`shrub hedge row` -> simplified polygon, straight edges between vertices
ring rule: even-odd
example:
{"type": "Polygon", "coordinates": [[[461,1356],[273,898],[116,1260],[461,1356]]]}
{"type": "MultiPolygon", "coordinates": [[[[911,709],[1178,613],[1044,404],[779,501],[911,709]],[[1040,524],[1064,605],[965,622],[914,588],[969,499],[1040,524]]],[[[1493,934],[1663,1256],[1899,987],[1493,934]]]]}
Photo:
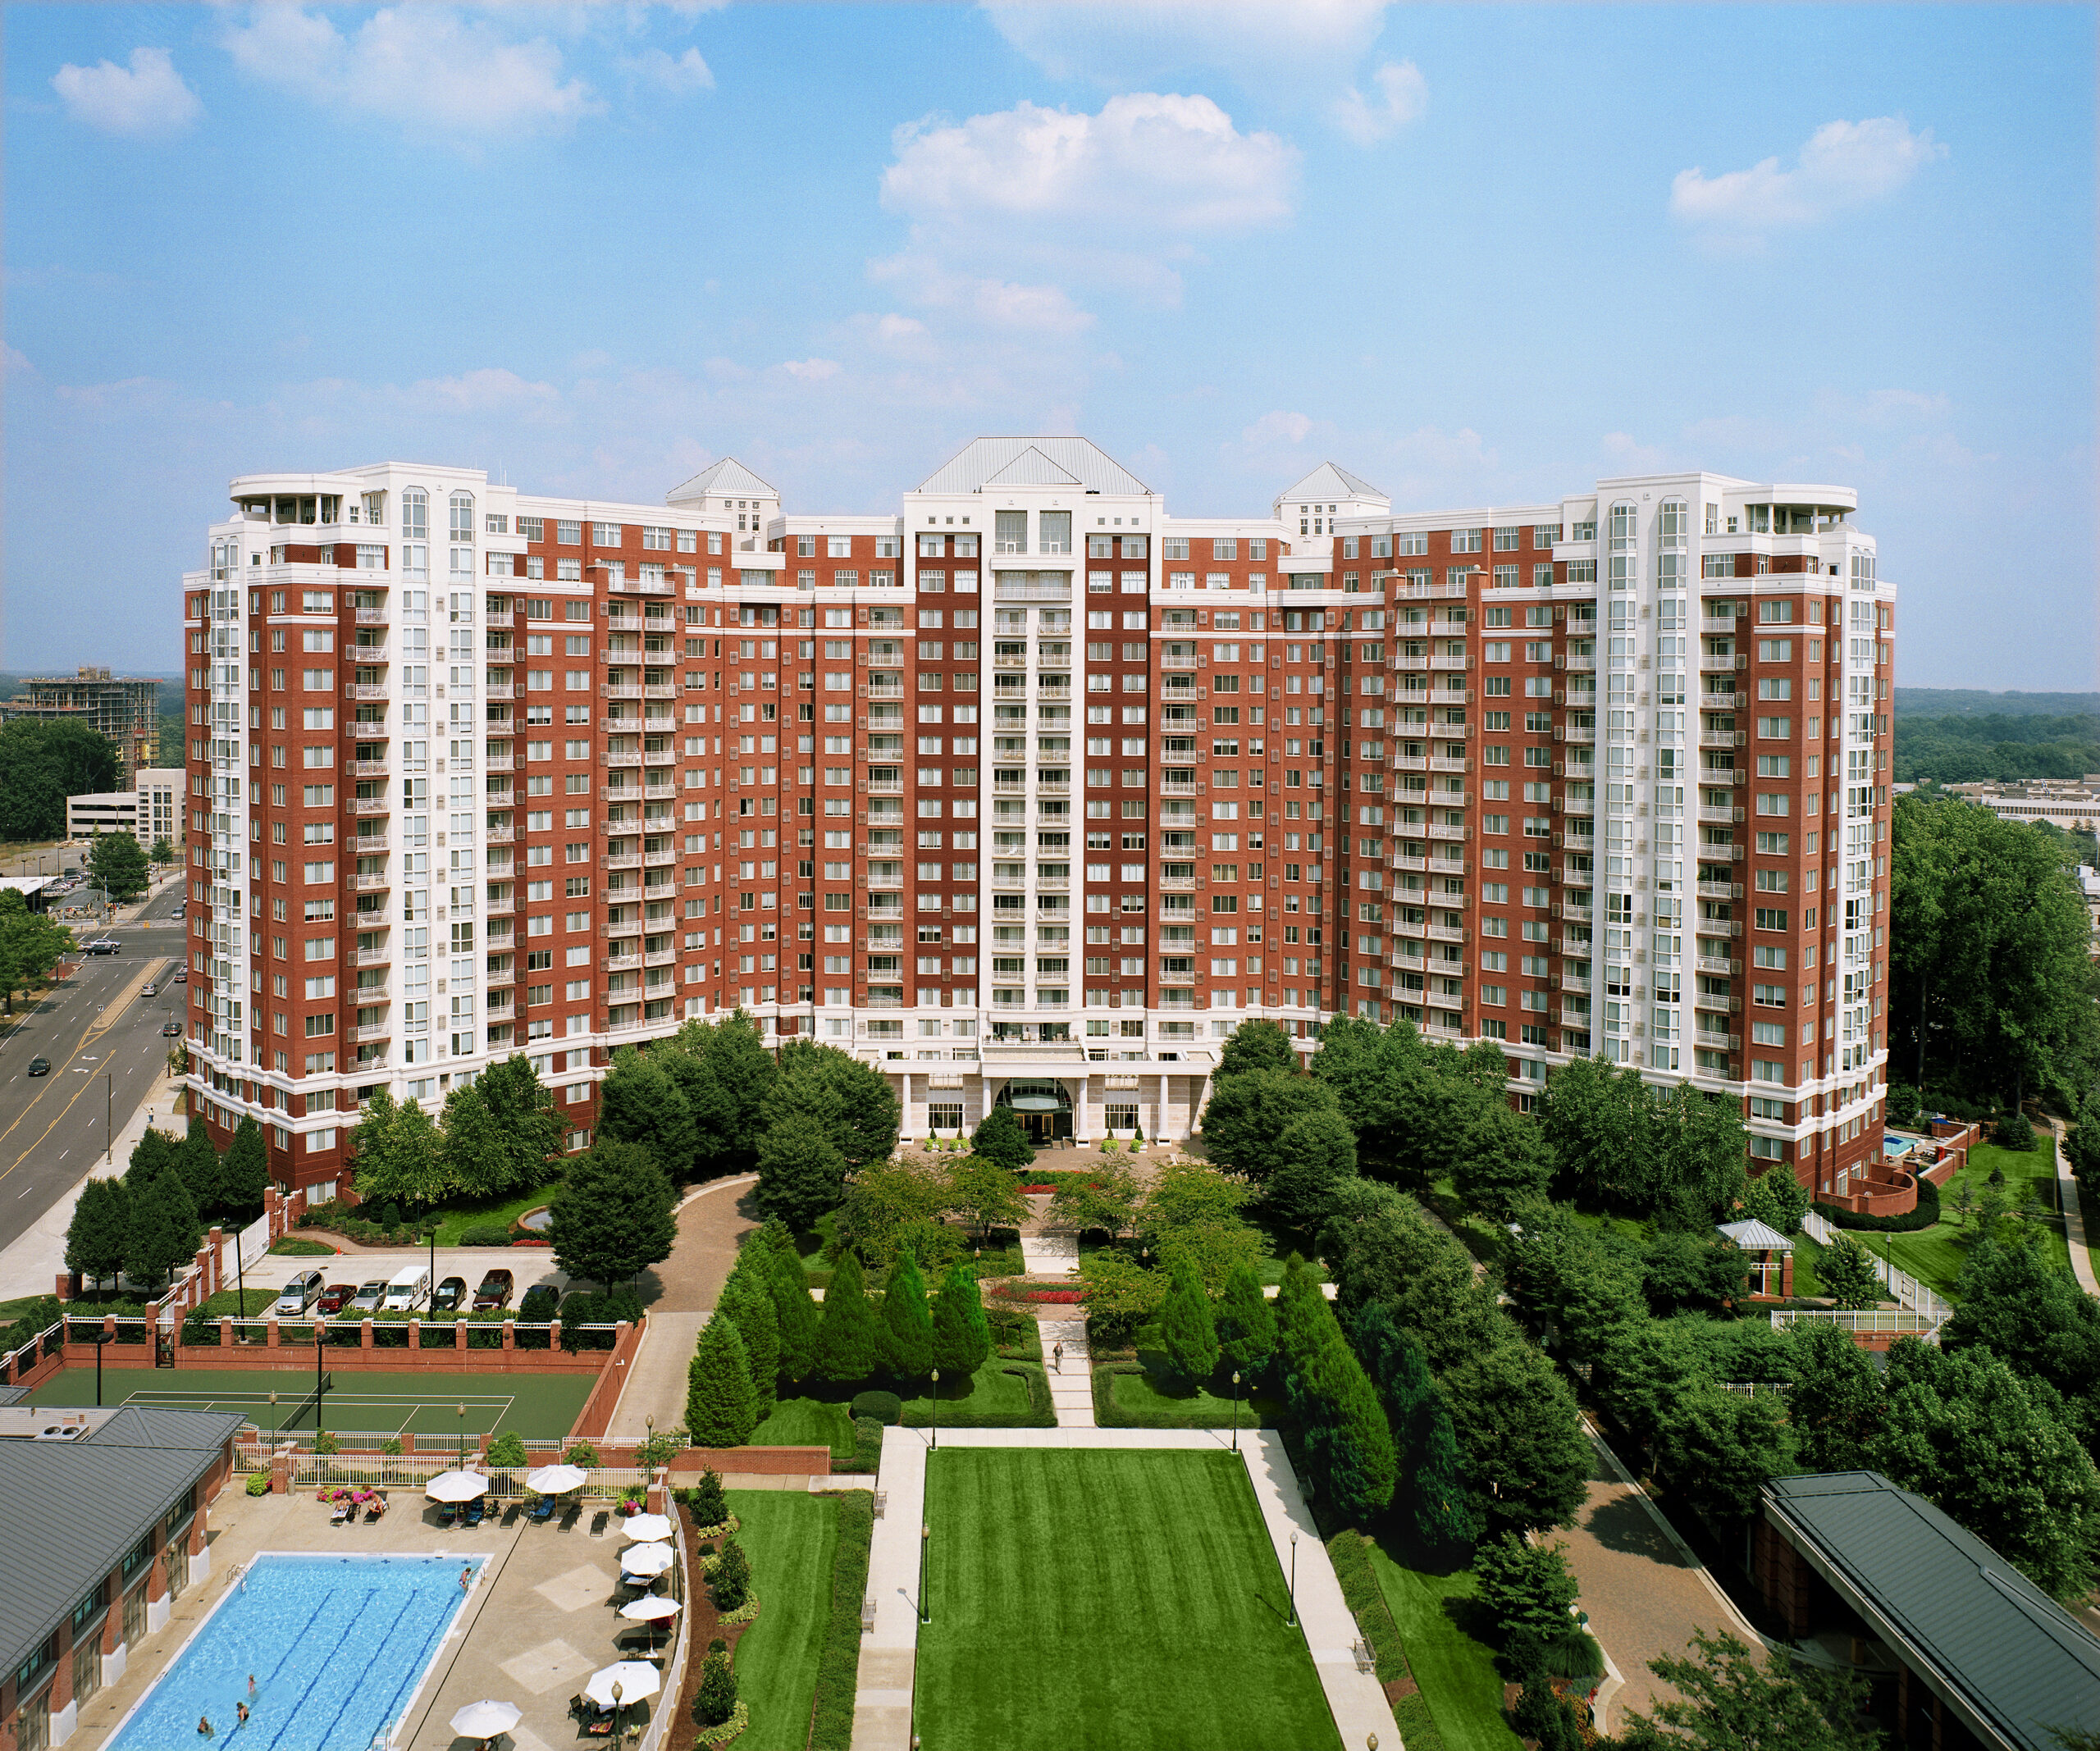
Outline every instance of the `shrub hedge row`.
{"type": "MultiPolygon", "coordinates": [[[[1148,1369],[1136,1360],[1098,1364],[1093,1369],[1093,1389],[1098,1426],[1174,1430],[1226,1430],[1231,1427],[1230,1415],[1214,1411],[1177,1413],[1155,1410],[1134,1411],[1117,1400],[1113,1389],[1114,1375],[1147,1375],[1148,1369]]],[[[1242,1430],[1250,1436],[1261,1427],[1260,1416],[1252,1409],[1251,1395],[1241,1405],[1242,1430]]]]}
{"type": "Polygon", "coordinates": [[[1938,1187],[1920,1175],[1918,1179],[1918,1201],[1913,1211],[1894,1216],[1879,1216],[1860,1213],[1818,1202],[1814,1206],[1816,1212],[1837,1228],[1856,1230],[1902,1233],[1919,1231],[1934,1225],[1941,1220],[1942,1206],[1938,1187]]]}
{"type": "MultiPolygon", "coordinates": [[[[1376,1675],[1382,1685],[1410,1677],[1399,1630],[1376,1578],[1368,1539],[1352,1528],[1336,1532],[1326,1546],[1337,1578],[1358,1626],[1374,1651],[1376,1675]]],[[[1401,1699],[1395,1706],[1395,1721],[1408,1751],[1445,1751],[1444,1743],[1424,1698],[1418,1691],[1401,1699]]]]}
{"type": "Polygon", "coordinates": [[[862,1635],[861,1613],[866,1585],[872,1539],[873,1497],[870,1492],[856,1490],[837,1493],[838,1516],[831,1611],[819,1661],[808,1743],[810,1751],[850,1751],[857,1687],[857,1671],[862,1635]]]}
{"type": "MultiPolygon", "coordinates": [[[[1020,1377],[1027,1389],[1029,1411],[1018,1423],[1005,1412],[973,1411],[965,1407],[945,1405],[941,1407],[938,1421],[943,1428],[991,1427],[1055,1427],[1057,1421],[1044,1371],[1039,1367],[1014,1361],[1002,1365],[998,1371],[1020,1377]]],[[[913,1407],[906,1407],[902,1420],[905,1426],[928,1427],[932,1420],[913,1407]]]]}

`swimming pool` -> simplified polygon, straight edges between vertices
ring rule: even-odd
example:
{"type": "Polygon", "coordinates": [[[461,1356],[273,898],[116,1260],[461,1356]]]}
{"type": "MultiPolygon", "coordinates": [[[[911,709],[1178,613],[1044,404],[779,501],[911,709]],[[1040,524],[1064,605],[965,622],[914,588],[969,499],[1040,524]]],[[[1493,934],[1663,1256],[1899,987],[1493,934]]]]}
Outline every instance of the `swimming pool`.
{"type": "Polygon", "coordinates": [[[229,1751],[365,1751],[404,1713],[468,1596],[459,1583],[462,1566],[480,1571],[479,1557],[263,1553],[226,1594],[117,1730],[107,1751],[169,1751],[171,1747],[203,1744],[198,1722],[208,1718],[217,1741],[232,1740],[229,1751]],[[252,1717],[236,1734],[238,1704],[246,1701],[252,1717]],[[256,1687],[252,1702],[246,1689],[251,1674],[256,1687]]]}

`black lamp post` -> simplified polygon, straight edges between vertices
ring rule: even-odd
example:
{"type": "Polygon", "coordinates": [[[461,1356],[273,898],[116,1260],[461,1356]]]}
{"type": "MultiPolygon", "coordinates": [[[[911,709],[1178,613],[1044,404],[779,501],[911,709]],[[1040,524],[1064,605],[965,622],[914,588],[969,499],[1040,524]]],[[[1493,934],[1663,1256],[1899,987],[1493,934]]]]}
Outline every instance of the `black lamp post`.
{"type": "Polygon", "coordinates": [[[921,1524],[921,1553],[919,1594],[920,1621],[923,1625],[930,1623],[930,1613],[926,1597],[926,1569],[928,1547],[930,1538],[930,1525],[921,1524]]]}
{"type": "Polygon", "coordinates": [[[1290,1534],[1290,1626],[1297,1626],[1298,1621],[1295,1612],[1294,1593],[1295,1555],[1299,1538],[1298,1531],[1294,1530],[1290,1534]]]}
{"type": "Polygon", "coordinates": [[[932,1434],[929,1446],[932,1450],[938,1449],[938,1393],[940,1375],[938,1368],[931,1370],[932,1393],[931,1397],[932,1416],[932,1434]]]}
{"type": "Polygon", "coordinates": [[[316,1360],[315,1405],[317,1445],[322,1428],[323,1410],[323,1394],[322,1391],[324,1345],[326,1329],[325,1320],[317,1316],[314,1325],[316,1360]]]}
{"type": "Polygon", "coordinates": [[[96,1334],[94,1340],[97,1351],[96,1373],[96,1402],[98,1408],[103,1406],[103,1348],[109,1342],[113,1341],[113,1334],[105,1330],[96,1334]]]}
{"type": "Polygon", "coordinates": [[[1237,1452],[1238,1422],[1238,1407],[1241,1374],[1236,1370],[1231,1376],[1234,1390],[1232,1435],[1233,1451],[1237,1452]]]}

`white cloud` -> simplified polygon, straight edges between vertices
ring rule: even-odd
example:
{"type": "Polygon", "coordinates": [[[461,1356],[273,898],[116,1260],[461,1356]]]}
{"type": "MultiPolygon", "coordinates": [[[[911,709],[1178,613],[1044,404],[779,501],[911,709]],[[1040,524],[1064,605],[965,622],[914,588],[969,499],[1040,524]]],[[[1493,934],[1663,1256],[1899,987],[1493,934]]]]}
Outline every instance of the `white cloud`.
{"type": "Polygon", "coordinates": [[[1372,145],[1426,113],[1428,98],[1426,80],[1411,61],[1383,63],[1371,78],[1375,95],[1368,99],[1354,85],[1333,105],[1334,120],[1342,131],[1359,144],[1372,145]]]}
{"type": "Polygon", "coordinates": [[[1294,412],[1271,411],[1243,430],[1241,435],[1244,443],[1253,447],[1282,442],[1294,445],[1302,444],[1313,428],[1313,421],[1304,414],[1294,412]]]}
{"type": "Polygon", "coordinates": [[[681,57],[674,57],[661,48],[651,48],[637,57],[623,59],[621,65],[637,80],[677,96],[715,87],[714,74],[696,48],[688,48],[681,57]]]}
{"type": "Polygon", "coordinates": [[[1013,108],[945,125],[926,120],[901,126],[893,136],[897,160],[883,173],[883,204],[924,222],[979,224],[986,216],[1192,233],[1238,229],[1282,219],[1290,213],[1299,154],[1272,133],[1239,133],[1229,116],[1208,97],[1134,93],[1111,98],[1097,116],[1047,109],[1024,101],[1013,108]]]}
{"type": "Polygon", "coordinates": [[[65,63],[50,81],[72,118],[105,133],[141,136],[171,133],[185,127],[202,112],[202,105],[173,66],[170,50],[141,46],[132,52],[128,69],[105,59],[92,67],[65,63]]]}
{"type": "Polygon", "coordinates": [[[1194,66],[1214,68],[1269,90],[1279,82],[1328,84],[1337,66],[1353,66],[1375,39],[1381,26],[1386,0],[1294,0],[1287,7],[1270,0],[1060,0],[1056,5],[987,0],[984,9],[1007,41],[1057,79],[1081,78],[1117,89],[1194,66]]]}
{"type": "Polygon", "coordinates": [[[406,404],[435,413],[460,414],[508,413],[553,410],[561,402],[561,392],[547,382],[527,381],[506,368],[484,368],[452,376],[418,380],[400,394],[406,404]]]}
{"type": "Polygon", "coordinates": [[[468,18],[441,5],[382,8],[345,37],[329,19],[294,4],[260,6],[224,34],[225,46],[243,73],[317,106],[377,118],[425,132],[472,139],[560,131],[602,107],[587,83],[564,77],[561,51],[543,37],[514,41],[491,23],[489,15],[468,18]]]}
{"type": "Polygon", "coordinates": [[[806,382],[819,382],[837,376],[842,368],[838,361],[818,358],[811,358],[805,360],[784,362],[783,367],[792,376],[806,382]]]}
{"type": "Polygon", "coordinates": [[[1621,431],[1606,434],[1602,440],[1602,449],[1615,467],[1629,472],[1653,472],[1665,467],[1669,454],[1659,447],[1641,445],[1632,435],[1621,431]]]}
{"type": "Polygon", "coordinates": [[[1753,237],[1774,230],[1814,225],[1893,194],[1908,184],[1920,170],[1947,153],[1929,129],[1915,131],[1900,116],[1883,116],[1859,121],[1834,121],[1819,128],[1801,148],[1794,168],[1783,170],[1776,156],[1746,169],[1708,177],[1699,166],[1682,171],[1673,181],[1669,206],[1674,217],[1719,233],[1753,237]]]}
{"type": "Polygon", "coordinates": [[[923,246],[868,263],[871,279],[893,284],[917,304],[967,319],[990,329],[1061,336],[1075,335],[1093,324],[1093,315],[1079,308],[1062,288],[1049,284],[1025,284],[956,271],[947,266],[938,249],[923,246]]]}
{"type": "Polygon", "coordinates": [[[926,335],[925,325],[916,319],[892,312],[884,315],[875,323],[875,332],[879,340],[893,344],[913,341],[926,335]]]}

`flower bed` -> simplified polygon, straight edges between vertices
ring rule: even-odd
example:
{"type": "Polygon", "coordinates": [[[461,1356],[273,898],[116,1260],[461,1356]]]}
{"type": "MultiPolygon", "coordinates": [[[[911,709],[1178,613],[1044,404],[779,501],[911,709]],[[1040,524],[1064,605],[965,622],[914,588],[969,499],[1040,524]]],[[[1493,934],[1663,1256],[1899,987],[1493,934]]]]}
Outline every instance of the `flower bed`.
{"type": "Polygon", "coordinates": [[[1078,1304],[1084,1302],[1088,1292],[1083,1288],[1054,1288],[1022,1282],[1001,1283],[993,1291],[995,1296],[1004,1300],[1031,1303],[1078,1304]]]}

